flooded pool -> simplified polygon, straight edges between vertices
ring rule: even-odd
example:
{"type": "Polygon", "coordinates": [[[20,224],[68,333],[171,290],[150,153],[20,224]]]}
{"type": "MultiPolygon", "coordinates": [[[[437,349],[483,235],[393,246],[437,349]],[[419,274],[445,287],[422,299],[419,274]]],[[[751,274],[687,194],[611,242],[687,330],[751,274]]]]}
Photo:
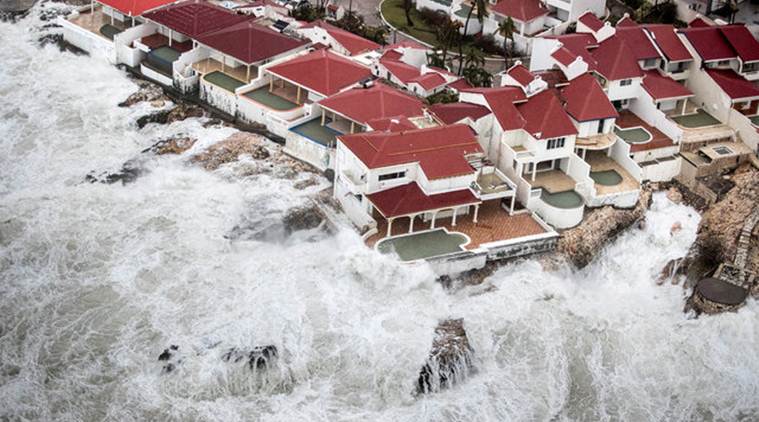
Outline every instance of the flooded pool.
{"type": "Polygon", "coordinates": [[[571,190],[555,193],[551,193],[544,189],[541,195],[541,199],[548,204],[557,208],[570,209],[580,207],[584,205],[583,199],[578,193],[573,190],[571,190]]]}

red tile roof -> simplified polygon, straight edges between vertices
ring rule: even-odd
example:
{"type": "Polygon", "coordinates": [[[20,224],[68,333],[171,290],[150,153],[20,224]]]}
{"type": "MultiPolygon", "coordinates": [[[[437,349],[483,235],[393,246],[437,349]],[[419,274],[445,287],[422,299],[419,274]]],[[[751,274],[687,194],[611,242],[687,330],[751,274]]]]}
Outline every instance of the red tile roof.
{"type": "Polygon", "coordinates": [[[404,164],[418,163],[428,179],[438,179],[466,175],[475,171],[467,161],[466,155],[483,152],[473,131],[466,125],[454,125],[390,133],[384,132],[370,132],[337,136],[338,140],[354,153],[366,166],[372,169],[404,164]]]}
{"type": "Polygon", "coordinates": [[[176,0],[98,0],[98,2],[113,8],[129,16],[137,17],[141,15],[147,11],[152,10],[170,3],[176,0]]]}
{"type": "Polygon", "coordinates": [[[191,0],[174,4],[145,14],[145,18],[167,27],[188,37],[194,39],[203,34],[225,28],[250,19],[249,16],[236,14],[228,10],[210,3],[203,0],[191,0]]]}
{"type": "Polygon", "coordinates": [[[408,83],[416,83],[426,90],[430,90],[441,86],[447,84],[447,80],[439,74],[434,72],[430,72],[418,76],[408,81],[408,83]]]}
{"type": "Polygon", "coordinates": [[[587,11],[577,19],[593,31],[596,32],[604,26],[604,23],[590,11],[587,11]]]}
{"type": "Polygon", "coordinates": [[[576,128],[562,106],[562,104],[552,91],[547,90],[533,96],[527,102],[517,105],[517,109],[525,121],[524,130],[531,134],[535,139],[546,139],[577,134],[576,128]]]}
{"type": "Polygon", "coordinates": [[[553,53],[551,56],[564,66],[568,66],[578,57],[565,47],[561,47],[553,53]]]}
{"type": "Polygon", "coordinates": [[[522,22],[528,22],[535,19],[540,16],[547,15],[549,11],[540,0],[501,0],[495,6],[490,6],[490,10],[501,15],[511,17],[522,22]]]}
{"type": "Polygon", "coordinates": [[[400,61],[384,57],[381,57],[380,62],[389,72],[403,83],[406,84],[411,80],[421,75],[421,73],[419,69],[413,66],[400,61]]]}
{"type": "Polygon", "coordinates": [[[564,102],[565,109],[575,120],[579,122],[609,118],[615,118],[619,115],[616,110],[595,78],[591,75],[587,73],[573,80],[566,86],[560,89],[560,94],[561,98],[564,102]]]}
{"type": "Polygon", "coordinates": [[[459,91],[473,88],[471,84],[470,84],[463,78],[461,78],[449,84],[448,87],[455,90],[459,91]]]}
{"type": "Polygon", "coordinates": [[[323,29],[341,45],[353,56],[369,51],[380,49],[380,45],[374,42],[364,38],[338,27],[332,25],[321,20],[312,22],[301,27],[302,28],[307,28],[318,27],[323,29]]]}
{"type": "Polygon", "coordinates": [[[758,61],[759,59],[759,41],[757,41],[745,25],[730,25],[719,27],[722,33],[736,52],[743,62],[758,61]]]}
{"type": "Polygon", "coordinates": [[[251,19],[198,37],[197,41],[205,45],[237,59],[244,63],[249,64],[272,58],[279,55],[306,45],[306,41],[284,35],[269,28],[256,24],[251,19]]]}
{"type": "MultiPolygon", "coordinates": [[[[581,56],[588,65],[589,69],[594,69],[596,65],[596,61],[590,51],[598,47],[598,44],[593,36],[593,35],[585,33],[575,33],[554,37],[550,37],[558,40],[563,44],[563,48],[567,51],[558,54],[556,53],[559,58],[555,57],[555,58],[565,60],[571,57],[570,63],[574,60],[576,56],[581,56]]],[[[569,64],[566,62],[565,66],[569,64]]]]}
{"type": "Polygon", "coordinates": [[[503,87],[501,88],[475,88],[467,90],[462,90],[462,92],[477,93],[483,96],[503,130],[514,130],[523,128],[525,124],[525,120],[517,110],[514,103],[520,101],[526,101],[527,98],[521,88],[513,87],[503,87]]]}
{"type": "Polygon", "coordinates": [[[598,48],[593,51],[592,55],[596,62],[595,70],[602,75],[608,80],[619,80],[638,77],[643,75],[636,59],[636,55],[621,38],[615,36],[608,39],[601,43],[598,48]]]}
{"type": "Polygon", "coordinates": [[[326,97],[334,94],[372,75],[369,69],[349,59],[326,50],[319,50],[292,59],[268,68],[269,72],[326,97]]]}
{"type": "Polygon", "coordinates": [[[374,119],[382,119],[397,116],[413,117],[423,115],[424,104],[417,98],[390,87],[382,83],[377,83],[369,88],[354,88],[334,95],[319,102],[322,107],[338,113],[352,120],[362,124],[374,119]]]}
{"type": "Polygon", "coordinates": [[[645,28],[649,33],[654,42],[669,61],[679,61],[692,60],[692,56],[678,36],[675,29],[672,25],[660,24],[645,25],[645,28]]]}
{"type": "Polygon", "coordinates": [[[639,25],[634,27],[627,27],[617,28],[616,31],[615,37],[620,37],[634,54],[637,60],[642,60],[654,58],[659,58],[660,56],[650,39],[639,25]]]}
{"type": "Polygon", "coordinates": [[[680,30],[688,40],[702,59],[706,61],[725,60],[735,58],[736,54],[718,27],[698,27],[694,28],[686,28],[680,30]]]}
{"type": "Polygon", "coordinates": [[[371,194],[366,196],[385,218],[390,218],[456,206],[459,206],[482,203],[473,194],[469,189],[465,189],[438,194],[426,195],[416,183],[414,182],[408,184],[371,194]]]}
{"type": "Polygon", "coordinates": [[[671,98],[686,97],[694,95],[685,86],[670,78],[662,75],[657,70],[650,70],[645,72],[644,78],[642,82],[642,87],[656,100],[662,100],[671,98]]]}
{"type": "Polygon", "coordinates": [[[707,74],[711,77],[730,98],[734,100],[757,97],[759,97],[759,87],[755,84],[745,79],[732,70],[730,69],[706,69],[707,74]]]}
{"type": "Polygon", "coordinates": [[[519,64],[511,67],[506,73],[514,79],[523,86],[529,85],[536,77],[524,66],[519,64]]]}
{"type": "Polygon", "coordinates": [[[706,27],[713,26],[701,17],[697,17],[688,23],[688,26],[696,28],[697,27],[706,27]]]}
{"type": "Polygon", "coordinates": [[[475,121],[492,113],[488,108],[481,105],[468,103],[456,102],[458,103],[436,104],[431,106],[430,111],[442,121],[447,124],[452,124],[457,123],[468,117],[475,121]]]}
{"type": "Polygon", "coordinates": [[[617,28],[633,27],[638,26],[638,23],[634,20],[628,16],[625,16],[617,22],[616,27],[617,28]]]}

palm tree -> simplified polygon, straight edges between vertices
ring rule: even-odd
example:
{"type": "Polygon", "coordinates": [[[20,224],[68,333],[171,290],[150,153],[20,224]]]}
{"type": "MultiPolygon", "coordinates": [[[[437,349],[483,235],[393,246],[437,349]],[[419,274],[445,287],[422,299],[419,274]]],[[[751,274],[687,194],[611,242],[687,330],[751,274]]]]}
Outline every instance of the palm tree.
{"type": "Polygon", "coordinates": [[[471,48],[467,50],[466,54],[461,61],[465,63],[467,67],[480,67],[484,66],[485,62],[485,57],[484,53],[480,50],[475,48],[471,48]]]}
{"type": "Polygon", "coordinates": [[[437,27],[437,38],[441,45],[443,62],[446,62],[447,53],[450,48],[460,37],[459,29],[461,28],[461,23],[457,21],[453,21],[446,19],[441,25],[437,27]]]}
{"type": "Polygon", "coordinates": [[[412,27],[414,26],[414,24],[410,17],[410,11],[412,7],[412,0],[403,0],[403,7],[405,14],[407,26],[412,27]]]}
{"type": "Polygon", "coordinates": [[[498,34],[504,37],[503,47],[504,53],[505,68],[508,68],[509,60],[509,48],[508,41],[511,40],[513,44],[513,36],[516,29],[515,24],[511,17],[506,17],[508,18],[500,22],[497,30],[498,34]]]}
{"type": "MultiPolygon", "coordinates": [[[[473,13],[476,8],[477,14],[477,19],[481,25],[484,19],[488,15],[486,3],[486,0],[470,0],[469,4],[470,8],[464,25],[464,36],[467,36],[468,27],[473,13]]],[[[459,76],[462,72],[463,66],[463,56],[462,52],[463,48],[463,37],[459,44],[459,67],[458,72],[459,76]]]]}

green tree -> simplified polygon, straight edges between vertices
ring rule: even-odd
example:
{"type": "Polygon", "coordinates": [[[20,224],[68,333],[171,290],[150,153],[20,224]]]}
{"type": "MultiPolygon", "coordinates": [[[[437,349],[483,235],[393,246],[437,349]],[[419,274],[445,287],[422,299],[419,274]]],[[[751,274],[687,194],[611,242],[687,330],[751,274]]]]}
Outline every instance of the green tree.
{"type": "Polygon", "coordinates": [[[479,66],[469,66],[464,69],[463,75],[466,81],[471,85],[475,87],[490,87],[492,84],[492,75],[481,67],[479,66]]]}
{"type": "Polygon", "coordinates": [[[469,48],[461,61],[465,63],[466,67],[480,67],[484,66],[485,62],[485,57],[484,53],[480,50],[475,48],[469,48]]]}
{"type": "Polygon", "coordinates": [[[509,68],[510,50],[509,45],[509,41],[513,42],[513,37],[516,27],[514,22],[511,17],[507,17],[507,18],[499,23],[497,31],[499,35],[500,35],[504,38],[503,45],[505,68],[509,68]]]}
{"type": "MultiPolygon", "coordinates": [[[[488,15],[486,1],[488,0],[471,0],[469,4],[470,8],[464,25],[464,36],[466,36],[470,21],[474,11],[477,10],[477,19],[481,25],[483,20],[488,15]]],[[[458,51],[459,55],[459,63],[458,74],[461,75],[464,64],[462,59],[463,55],[463,47],[464,41],[463,36],[459,41],[459,47],[458,51]]]]}
{"type": "Polygon", "coordinates": [[[445,63],[450,48],[458,41],[461,36],[459,30],[462,26],[460,22],[456,21],[447,20],[436,28],[436,32],[437,38],[440,43],[442,51],[442,59],[445,63]]]}

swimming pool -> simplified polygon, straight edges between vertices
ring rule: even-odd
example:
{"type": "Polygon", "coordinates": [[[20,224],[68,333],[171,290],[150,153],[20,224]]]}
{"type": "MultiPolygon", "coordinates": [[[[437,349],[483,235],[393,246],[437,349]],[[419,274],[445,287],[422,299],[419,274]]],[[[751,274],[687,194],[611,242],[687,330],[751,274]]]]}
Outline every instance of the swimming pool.
{"type": "Polygon", "coordinates": [[[564,192],[551,193],[544,189],[543,188],[541,195],[541,199],[548,204],[554,207],[565,209],[577,208],[583,206],[584,202],[581,196],[573,190],[563,191],[564,192]]]}

